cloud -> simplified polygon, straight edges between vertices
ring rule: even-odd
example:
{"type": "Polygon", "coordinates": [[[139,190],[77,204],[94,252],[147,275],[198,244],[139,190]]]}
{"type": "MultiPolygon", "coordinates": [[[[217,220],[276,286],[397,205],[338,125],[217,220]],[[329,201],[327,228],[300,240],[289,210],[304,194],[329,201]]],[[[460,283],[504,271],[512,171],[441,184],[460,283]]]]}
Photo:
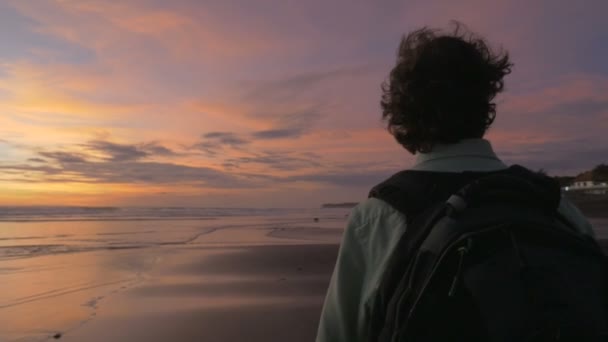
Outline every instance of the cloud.
{"type": "Polygon", "coordinates": [[[201,185],[205,185],[209,187],[233,187],[246,185],[235,177],[210,168],[202,167],[195,167],[168,163],[127,161],[119,163],[113,162],[89,163],[78,165],[64,169],[64,172],[68,172],[80,174],[93,179],[98,183],[135,183],[158,184],[189,183],[201,185]]]}
{"type": "Polygon", "coordinates": [[[102,153],[105,157],[105,159],[117,162],[126,161],[132,161],[157,156],[174,156],[177,154],[168,148],[155,142],[151,142],[139,144],[122,144],[101,140],[94,140],[82,145],[83,147],[92,152],[102,153]]]}
{"type": "MultiPolygon", "coordinates": [[[[378,165],[371,163],[359,163],[355,165],[361,171],[353,172],[333,163],[325,161],[323,155],[311,151],[306,152],[267,150],[259,152],[243,151],[239,157],[223,157],[218,167],[199,166],[146,160],[156,155],[180,155],[175,152],[155,142],[132,144],[122,144],[101,140],[93,140],[85,143],[67,146],[60,150],[52,150],[40,151],[29,146],[28,150],[36,152],[40,157],[27,158],[27,163],[6,163],[0,165],[2,181],[49,184],[66,183],[101,184],[141,184],[154,186],[181,185],[188,184],[196,188],[247,189],[280,184],[285,185],[300,182],[328,184],[336,186],[356,186],[367,185],[391,173],[372,169],[378,165]],[[79,153],[73,150],[81,147],[79,153]]],[[[203,134],[202,138],[220,143],[240,145],[242,140],[236,133],[216,131],[203,134]]]]}
{"type": "Polygon", "coordinates": [[[223,145],[235,146],[244,145],[248,143],[248,141],[244,139],[239,137],[236,133],[230,132],[210,132],[203,135],[203,138],[217,143],[223,145]]]}
{"type": "Polygon", "coordinates": [[[365,121],[368,127],[371,110],[375,110],[375,104],[379,95],[379,85],[382,80],[382,73],[378,66],[366,66],[334,68],[291,75],[286,75],[278,79],[269,81],[261,79],[254,82],[249,82],[240,101],[248,105],[247,111],[248,115],[271,123],[272,127],[260,131],[278,131],[258,133],[259,137],[271,137],[297,134],[301,131],[292,126],[303,127],[317,121],[334,126],[334,120],[347,115],[352,119],[345,122],[341,120],[342,124],[349,125],[357,124],[362,128],[361,121],[365,121]],[[294,119],[299,121],[291,124],[294,119]]]}
{"type": "Polygon", "coordinates": [[[140,149],[144,151],[150,155],[167,156],[176,156],[177,154],[176,152],[170,149],[155,142],[150,142],[148,143],[144,143],[140,145],[139,146],[140,149]]]}
{"type": "MultiPolygon", "coordinates": [[[[268,31],[258,25],[248,27],[251,35],[245,38],[240,30],[235,30],[233,25],[222,19],[229,15],[242,17],[240,22],[250,22],[252,18],[241,11],[234,11],[216,6],[202,6],[196,2],[184,2],[168,5],[144,4],[140,2],[130,3],[113,3],[102,1],[74,2],[40,1],[35,6],[18,1],[12,3],[20,12],[38,22],[44,29],[43,33],[95,50],[99,55],[108,53],[102,49],[116,48],[129,43],[134,44],[135,52],[156,50],[157,55],[169,54],[174,57],[180,57],[187,61],[187,57],[196,56],[207,58],[227,58],[239,56],[250,56],[265,52],[278,52],[281,33],[268,31]],[[259,39],[262,33],[269,39],[259,39]],[[201,53],[208,47],[206,56],[201,53]]],[[[121,56],[129,54],[125,50],[121,56]]]]}
{"type": "Polygon", "coordinates": [[[258,100],[261,98],[273,98],[297,95],[318,87],[323,83],[341,81],[346,81],[349,79],[365,76],[378,71],[378,67],[370,65],[359,65],[355,66],[340,67],[332,69],[319,71],[304,72],[277,80],[267,81],[257,81],[247,95],[245,99],[254,100],[258,100]]]}
{"type": "Polygon", "coordinates": [[[298,138],[306,133],[310,131],[315,121],[319,119],[321,115],[318,108],[281,116],[276,119],[272,129],[256,131],[251,134],[253,138],[262,140],[271,139],[275,139],[298,138]]]}
{"type": "Polygon", "coordinates": [[[608,127],[608,78],[595,75],[577,74],[560,77],[550,86],[539,86],[534,89],[506,96],[503,103],[499,103],[497,119],[489,134],[500,156],[504,156],[506,161],[536,168],[542,168],[556,174],[567,173],[577,173],[603,161],[607,158],[603,146],[608,146],[608,137],[605,133],[608,127]]]}
{"type": "MultiPolygon", "coordinates": [[[[0,175],[7,174],[14,174],[19,176],[19,179],[14,179],[14,181],[46,182],[47,181],[39,176],[43,176],[48,179],[49,177],[60,174],[64,171],[61,167],[43,166],[34,166],[26,164],[0,164],[0,175]]],[[[5,182],[7,180],[1,179],[5,182]]]]}
{"type": "Polygon", "coordinates": [[[191,149],[196,149],[202,151],[209,156],[214,157],[218,155],[218,153],[226,148],[239,149],[248,144],[251,143],[246,139],[233,132],[221,132],[210,132],[203,134],[200,141],[190,146],[191,149]]]}
{"type": "Polygon", "coordinates": [[[147,157],[149,153],[134,145],[121,144],[113,143],[106,141],[92,141],[85,144],[85,148],[86,147],[94,151],[101,152],[107,155],[106,159],[113,161],[129,161],[136,160],[147,157]]]}
{"type": "Polygon", "coordinates": [[[553,175],[573,175],[585,170],[587,170],[599,164],[608,162],[608,150],[607,145],[601,145],[595,144],[593,140],[581,137],[575,139],[530,143],[526,145],[520,145],[515,148],[502,147],[497,151],[504,161],[510,164],[520,164],[532,169],[544,169],[553,175]]]}
{"type": "Polygon", "coordinates": [[[345,187],[360,187],[362,186],[370,188],[384,180],[397,171],[393,169],[387,169],[385,170],[364,170],[356,172],[349,171],[326,173],[312,173],[301,175],[288,177],[284,180],[292,182],[302,181],[320,183],[326,183],[334,186],[345,187]]]}
{"type": "Polygon", "coordinates": [[[38,152],[39,155],[56,161],[62,164],[83,163],[87,162],[84,155],[80,154],[60,151],[48,152],[38,152]]]}
{"type": "Polygon", "coordinates": [[[240,167],[249,164],[256,164],[268,167],[277,170],[292,171],[310,168],[319,168],[323,166],[321,156],[317,155],[307,155],[290,152],[268,152],[258,153],[253,155],[236,158],[231,158],[226,160],[225,165],[229,167],[240,167]]]}
{"type": "Polygon", "coordinates": [[[259,139],[274,139],[289,138],[298,137],[302,134],[302,130],[295,128],[290,129],[286,128],[284,129],[275,129],[258,131],[253,133],[252,136],[259,139]]]}
{"type": "Polygon", "coordinates": [[[499,109],[515,114],[522,113],[550,113],[555,112],[566,113],[583,113],[589,111],[595,113],[599,110],[605,110],[608,99],[605,94],[608,92],[608,75],[596,75],[581,73],[563,75],[555,79],[548,85],[541,84],[531,89],[510,94],[505,97],[504,104],[499,105],[499,109]]]}
{"type": "Polygon", "coordinates": [[[105,184],[146,184],[150,185],[189,184],[199,187],[212,188],[246,188],[255,187],[269,179],[268,175],[258,175],[246,173],[232,174],[207,167],[197,167],[170,163],[148,162],[129,160],[110,160],[99,162],[91,162],[71,156],[67,153],[57,151],[44,153],[62,164],[57,167],[24,164],[0,165],[1,175],[10,173],[19,175],[18,179],[11,180],[35,183],[82,183],[105,184]]]}
{"type": "Polygon", "coordinates": [[[556,116],[568,117],[568,116],[586,120],[590,120],[599,119],[607,114],[608,114],[608,96],[604,99],[583,99],[567,102],[559,102],[558,100],[553,109],[544,112],[548,115],[552,114],[556,116]]]}

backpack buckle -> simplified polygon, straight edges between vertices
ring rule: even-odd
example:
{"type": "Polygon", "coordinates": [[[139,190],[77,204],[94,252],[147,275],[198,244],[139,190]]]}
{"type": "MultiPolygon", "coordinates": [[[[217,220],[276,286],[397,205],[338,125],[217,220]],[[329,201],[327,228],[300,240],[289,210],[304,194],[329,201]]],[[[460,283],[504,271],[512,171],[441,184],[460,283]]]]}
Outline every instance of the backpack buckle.
{"type": "Polygon", "coordinates": [[[465,199],[459,195],[455,194],[454,194],[450,196],[446,202],[448,206],[448,216],[452,216],[455,214],[462,212],[467,207],[467,203],[465,199]]]}

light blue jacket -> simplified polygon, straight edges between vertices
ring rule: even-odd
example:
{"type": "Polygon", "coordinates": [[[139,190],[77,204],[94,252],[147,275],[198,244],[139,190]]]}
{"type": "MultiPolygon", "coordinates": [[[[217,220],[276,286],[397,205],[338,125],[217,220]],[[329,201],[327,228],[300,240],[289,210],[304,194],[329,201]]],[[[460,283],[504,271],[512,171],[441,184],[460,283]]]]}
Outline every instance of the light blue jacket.
{"type": "MultiPolygon", "coordinates": [[[[353,342],[362,341],[368,319],[367,310],[376,293],[379,282],[393,249],[406,228],[406,221],[403,215],[381,200],[371,198],[361,203],[351,212],[327,293],[319,324],[316,342],[353,342]]],[[[495,154],[488,140],[482,139],[466,139],[457,144],[436,146],[431,153],[419,154],[415,166],[411,169],[443,172],[484,171],[492,171],[508,168],[495,154]]],[[[575,206],[563,198],[559,208],[561,213],[585,233],[594,236],[591,225],[575,206]]]]}

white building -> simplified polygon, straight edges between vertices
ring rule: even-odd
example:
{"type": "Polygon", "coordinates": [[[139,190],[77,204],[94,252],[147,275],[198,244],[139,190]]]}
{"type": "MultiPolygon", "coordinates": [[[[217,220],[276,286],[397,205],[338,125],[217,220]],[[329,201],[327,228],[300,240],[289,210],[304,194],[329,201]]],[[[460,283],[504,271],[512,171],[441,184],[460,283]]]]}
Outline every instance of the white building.
{"type": "Polygon", "coordinates": [[[588,171],[576,177],[572,185],[565,188],[566,191],[581,191],[588,194],[608,194],[608,179],[601,179],[593,174],[591,171],[588,171]]]}

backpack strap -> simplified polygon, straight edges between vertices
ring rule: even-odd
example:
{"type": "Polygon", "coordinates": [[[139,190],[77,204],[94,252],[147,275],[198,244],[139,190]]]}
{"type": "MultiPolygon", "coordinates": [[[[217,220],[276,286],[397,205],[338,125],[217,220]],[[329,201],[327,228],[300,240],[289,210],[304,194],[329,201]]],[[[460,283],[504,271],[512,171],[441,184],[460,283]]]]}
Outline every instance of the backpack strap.
{"type": "Polygon", "coordinates": [[[469,193],[480,194],[484,197],[477,201],[508,198],[512,197],[508,193],[517,194],[524,190],[533,192],[535,196],[529,199],[513,196],[513,200],[523,201],[522,204],[536,206],[542,206],[547,212],[556,212],[561,198],[561,192],[558,182],[552,178],[532,171],[519,165],[514,165],[506,169],[497,171],[485,172],[466,171],[459,173],[421,171],[407,170],[399,172],[372,188],[367,197],[381,199],[405,215],[408,225],[420,214],[438,202],[447,200],[451,195],[461,191],[460,196],[470,196],[469,193]],[[480,188],[492,188],[496,190],[489,193],[476,191],[480,188]],[[487,180],[478,180],[491,175],[502,175],[502,177],[492,177],[489,185],[487,180]]]}
{"type": "Polygon", "coordinates": [[[514,165],[504,171],[492,174],[487,177],[481,177],[468,184],[459,190],[456,195],[466,199],[469,205],[482,204],[486,202],[506,202],[520,206],[539,209],[549,214],[554,214],[557,210],[561,197],[561,191],[558,182],[551,178],[531,171],[519,165],[514,165]]]}
{"type": "MultiPolygon", "coordinates": [[[[390,317],[386,317],[390,300],[397,287],[402,276],[407,272],[408,263],[402,260],[411,260],[430,231],[424,228],[433,226],[428,222],[442,216],[442,204],[436,205],[449,193],[458,174],[437,173],[406,170],[398,173],[374,187],[369,193],[369,197],[377,198],[387,203],[405,215],[407,228],[398,242],[388,263],[387,268],[391,272],[384,272],[376,296],[368,309],[369,313],[368,330],[372,339],[378,336],[386,321],[391,322],[395,320],[390,317]]],[[[391,227],[384,227],[381,229],[391,229],[391,227]]]]}
{"type": "Polygon", "coordinates": [[[427,207],[430,205],[439,185],[437,181],[437,173],[412,171],[413,170],[406,170],[397,173],[381,183],[372,188],[368,196],[370,198],[377,198],[387,203],[400,212],[405,215],[408,224],[427,207]]]}

